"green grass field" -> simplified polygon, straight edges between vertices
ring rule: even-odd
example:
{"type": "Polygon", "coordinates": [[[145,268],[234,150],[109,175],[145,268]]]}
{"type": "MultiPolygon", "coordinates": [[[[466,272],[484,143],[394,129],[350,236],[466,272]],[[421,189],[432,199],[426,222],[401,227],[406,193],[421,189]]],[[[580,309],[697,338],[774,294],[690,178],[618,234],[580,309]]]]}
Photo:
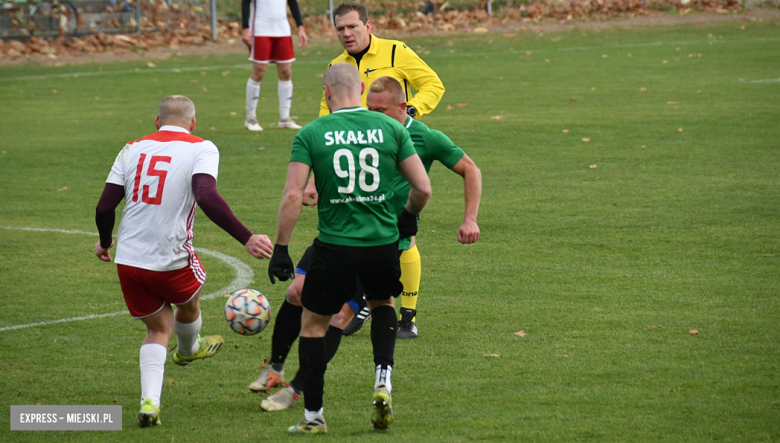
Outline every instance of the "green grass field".
{"type": "MultiPolygon", "coordinates": [[[[368,417],[374,377],[368,328],[345,338],[326,375],[325,414],[330,431],[322,441],[780,441],[780,80],[780,50],[780,22],[738,22],[597,31],[565,30],[542,34],[437,35],[407,40],[440,75],[447,89],[443,102],[424,122],[446,133],[480,165],[484,180],[479,243],[465,247],[455,240],[463,209],[461,179],[439,165],[431,173],[434,195],[423,216],[418,239],[423,260],[418,340],[398,342],[393,382],[396,422],[387,435],[371,433],[368,417]]],[[[262,87],[258,117],[267,130],[259,135],[243,130],[244,87],[249,70],[243,54],[172,58],[151,69],[139,62],[49,68],[32,66],[0,68],[0,327],[122,311],[124,306],[114,266],[97,261],[92,252],[95,235],[18,230],[32,228],[94,232],[94,210],[113,159],[126,142],[152,132],[157,103],[168,94],[188,94],[198,107],[198,135],[213,140],[222,151],[219,191],[251,230],[272,235],[294,132],[276,130],[277,102],[273,67],[262,87]],[[81,71],[101,75],[55,76],[81,71]]],[[[126,315],[0,331],[0,441],[277,441],[287,439],[286,428],[303,417],[302,403],[287,412],[262,413],[259,398],[245,389],[270,351],[271,327],[258,338],[233,335],[222,318],[223,298],[203,302],[204,334],[223,333],[227,343],[216,357],[181,368],[167,360],[163,396],[163,427],[140,430],[136,424],[139,396],[138,350],[145,328],[126,315]],[[123,432],[9,432],[10,405],[123,405],[123,432]]],[[[300,50],[294,68],[295,98],[292,112],[304,123],[316,118],[323,67],[341,50],[335,42],[300,50]]],[[[265,263],[252,259],[240,245],[198,213],[195,246],[237,257],[255,272],[250,286],[266,293],[275,309],[281,304],[287,284],[269,285],[265,263]]],[[[215,293],[235,279],[235,269],[211,256],[200,255],[209,274],[205,292],[215,293]]],[[[316,234],[316,213],[304,209],[290,248],[295,261],[316,234]]],[[[287,366],[289,379],[298,367],[295,347],[287,366]]]]}

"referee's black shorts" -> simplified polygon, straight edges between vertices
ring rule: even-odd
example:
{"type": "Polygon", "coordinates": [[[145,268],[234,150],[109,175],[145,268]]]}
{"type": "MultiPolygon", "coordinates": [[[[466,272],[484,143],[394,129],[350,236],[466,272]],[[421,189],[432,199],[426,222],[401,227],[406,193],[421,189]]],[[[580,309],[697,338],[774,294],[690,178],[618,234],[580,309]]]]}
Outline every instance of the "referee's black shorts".
{"type": "Polygon", "coordinates": [[[301,300],[304,307],[313,312],[322,315],[332,315],[338,313],[344,304],[352,298],[356,290],[356,277],[360,278],[364,288],[366,300],[382,300],[400,295],[403,289],[400,279],[401,273],[397,242],[381,246],[365,247],[342,246],[322,242],[316,239],[313,244],[313,253],[302,292],[301,300]]]}

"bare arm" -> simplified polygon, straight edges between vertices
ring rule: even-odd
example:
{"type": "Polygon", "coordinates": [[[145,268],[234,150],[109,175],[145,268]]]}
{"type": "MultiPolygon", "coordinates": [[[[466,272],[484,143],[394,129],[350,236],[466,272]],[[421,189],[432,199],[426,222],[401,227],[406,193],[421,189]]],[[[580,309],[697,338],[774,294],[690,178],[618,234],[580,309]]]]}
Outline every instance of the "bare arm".
{"type": "Polygon", "coordinates": [[[310,167],[304,163],[296,162],[289,162],[287,179],[278,216],[277,230],[275,244],[278,245],[288,245],[291,237],[292,232],[300,214],[300,209],[303,199],[303,193],[305,189],[309,175],[310,167]]]}
{"type": "Polygon", "coordinates": [[[407,212],[413,215],[419,215],[429,200],[432,192],[430,182],[419,156],[415,154],[401,161],[397,166],[399,171],[405,180],[410,183],[411,187],[409,198],[405,208],[407,212]]]}
{"type": "Polygon", "coordinates": [[[309,206],[313,207],[317,205],[318,201],[318,193],[316,187],[316,182],[313,173],[309,179],[309,180],[303,195],[303,199],[302,204],[305,206],[309,206]]]}
{"type": "Polygon", "coordinates": [[[476,242],[479,238],[480,232],[477,223],[477,215],[481,198],[482,186],[482,182],[481,171],[469,156],[465,155],[450,169],[454,172],[463,177],[464,183],[464,189],[465,209],[463,221],[458,231],[458,239],[461,243],[468,244],[476,242]]]}

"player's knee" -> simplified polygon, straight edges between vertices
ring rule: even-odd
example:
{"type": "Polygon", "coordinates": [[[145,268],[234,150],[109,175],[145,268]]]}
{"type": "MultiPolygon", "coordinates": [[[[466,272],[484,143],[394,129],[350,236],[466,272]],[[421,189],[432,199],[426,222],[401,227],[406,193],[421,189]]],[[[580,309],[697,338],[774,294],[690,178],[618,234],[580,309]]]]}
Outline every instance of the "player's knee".
{"type": "Polygon", "coordinates": [[[345,329],[352,319],[355,314],[354,310],[347,304],[345,304],[340,311],[331,318],[330,325],[336,327],[340,329],[345,329]]]}
{"type": "Polygon", "coordinates": [[[301,299],[302,290],[303,286],[303,281],[305,277],[301,274],[297,274],[292,284],[288,287],[286,295],[286,301],[291,304],[295,306],[302,306],[301,299]]]}
{"type": "Polygon", "coordinates": [[[377,307],[382,306],[389,306],[394,307],[394,298],[392,297],[387,298],[389,299],[379,300],[368,300],[367,303],[370,310],[372,310],[377,307]]]}

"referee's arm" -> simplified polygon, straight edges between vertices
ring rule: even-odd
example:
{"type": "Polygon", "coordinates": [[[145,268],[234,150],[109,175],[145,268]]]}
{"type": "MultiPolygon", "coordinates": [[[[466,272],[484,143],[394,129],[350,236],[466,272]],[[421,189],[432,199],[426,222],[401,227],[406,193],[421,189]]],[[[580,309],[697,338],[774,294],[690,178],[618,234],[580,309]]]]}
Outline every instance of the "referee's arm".
{"type": "Polygon", "coordinates": [[[412,99],[408,101],[408,105],[414,106],[419,114],[414,118],[418,118],[433,111],[439,103],[445,93],[445,88],[438,75],[406,44],[397,48],[395,67],[399,73],[401,78],[407,79],[410,83],[418,92],[412,99]]]}

